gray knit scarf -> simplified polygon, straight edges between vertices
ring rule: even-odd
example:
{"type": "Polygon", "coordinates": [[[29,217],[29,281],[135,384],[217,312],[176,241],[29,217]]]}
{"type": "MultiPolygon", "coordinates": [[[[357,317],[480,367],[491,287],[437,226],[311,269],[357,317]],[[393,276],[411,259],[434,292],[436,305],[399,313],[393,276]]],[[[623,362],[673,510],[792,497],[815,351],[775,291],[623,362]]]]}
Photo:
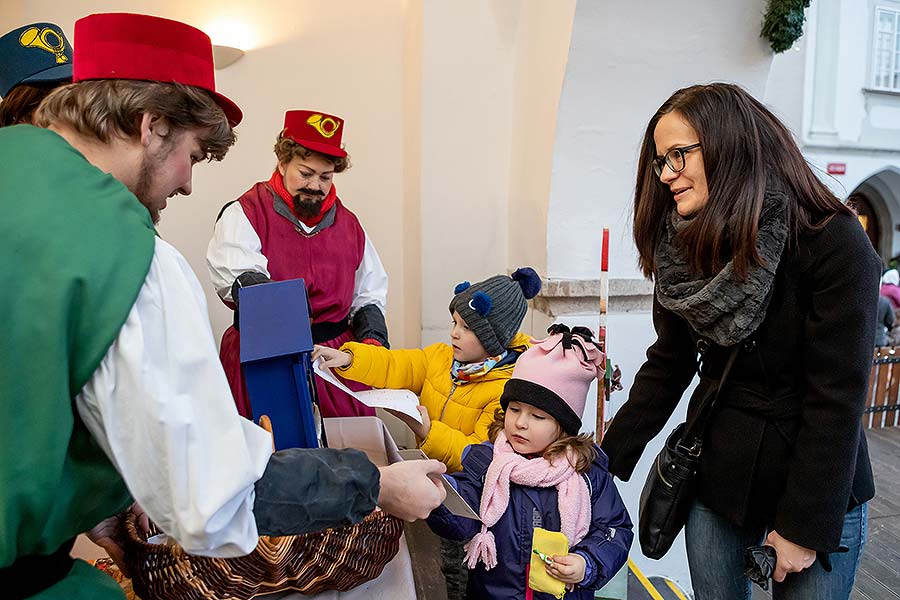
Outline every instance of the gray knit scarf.
{"type": "Polygon", "coordinates": [[[729,261],[717,274],[707,278],[692,273],[683,248],[674,242],[675,236],[690,223],[673,210],[666,224],[666,230],[656,252],[656,295],[662,306],[685,319],[699,335],[725,347],[739,343],[753,333],[764,319],[773,288],[774,278],[787,237],[786,209],[787,199],[782,191],[766,190],[755,246],[765,265],[761,267],[751,267],[746,280],[738,281],[733,275],[733,261],[729,261]]]}

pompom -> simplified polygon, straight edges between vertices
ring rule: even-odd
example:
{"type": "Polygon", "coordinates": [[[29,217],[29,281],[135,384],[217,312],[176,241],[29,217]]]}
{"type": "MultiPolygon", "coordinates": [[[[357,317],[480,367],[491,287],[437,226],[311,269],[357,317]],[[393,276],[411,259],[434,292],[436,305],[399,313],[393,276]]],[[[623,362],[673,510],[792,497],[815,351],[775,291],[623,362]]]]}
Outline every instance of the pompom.
{"type": "Polygon", "coordinates": [[[541,280],[538,274],[530,267],[523,267],[518,269],[511,274],[511,278],[517,282],[520,286],[526,299],[531,299],[537,295],[540,291],[542,286],[541,280]]]}
{"type": "Polygon", "coordinates": [[[483,317],[489,313],[492,307],[493,301],[489,295],[481,291],[476,291],[469,303],[469,306],[478,314],[483,317]]]}
{"type": "Polygon", "coordinates": [[[550,335],[554,335],[564,333],[570,333],[570,328],[566,324],[562,323],[553,323],[548,327],[547,332],[550,335]]]}
{"type": "Polygon", "coordinates": [[[586,342],[594,342],[593,338],[594,334],[590,328],[582,326],[577,326],[572,328],[572,334],[581,336],[586,342]]]}
{"type": "Polygon", "coordinates": [[[469,281],[465,281],[458,283],[454,289],[454,294],[456,295],[469,288],[471,285],[469,281]]]}

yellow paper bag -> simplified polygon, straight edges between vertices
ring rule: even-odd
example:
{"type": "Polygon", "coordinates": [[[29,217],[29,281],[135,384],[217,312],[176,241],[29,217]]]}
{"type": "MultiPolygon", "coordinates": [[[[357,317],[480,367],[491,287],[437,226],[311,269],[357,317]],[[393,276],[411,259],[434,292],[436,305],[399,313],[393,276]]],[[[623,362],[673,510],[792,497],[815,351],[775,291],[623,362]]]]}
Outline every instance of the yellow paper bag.
{"type": "Polygon", "coordinates": [[[566,591],[566,584],[548,574],[546,570],[546,563],[534,550],[538,551],[547,557],[568,555],[568,540],[563,533],[550,531],[540,528],[535,528],[533,534],[528,586],[534,591],[552,594],[555,598],[562,599],[566,591]]]}

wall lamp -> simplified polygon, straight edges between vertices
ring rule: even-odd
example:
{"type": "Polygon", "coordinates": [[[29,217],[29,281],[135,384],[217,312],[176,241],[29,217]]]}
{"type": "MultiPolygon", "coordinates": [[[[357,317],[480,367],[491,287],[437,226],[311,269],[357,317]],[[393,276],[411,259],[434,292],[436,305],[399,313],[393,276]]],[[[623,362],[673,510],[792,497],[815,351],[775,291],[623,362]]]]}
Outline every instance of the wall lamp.
{"type": "Polygon", "coordinates": [[[245,52],[242,49],[230,46],[220,45],[213,45],[213,56],[215,69],[222,69],[231,65],[244,56],[245,52]]]}

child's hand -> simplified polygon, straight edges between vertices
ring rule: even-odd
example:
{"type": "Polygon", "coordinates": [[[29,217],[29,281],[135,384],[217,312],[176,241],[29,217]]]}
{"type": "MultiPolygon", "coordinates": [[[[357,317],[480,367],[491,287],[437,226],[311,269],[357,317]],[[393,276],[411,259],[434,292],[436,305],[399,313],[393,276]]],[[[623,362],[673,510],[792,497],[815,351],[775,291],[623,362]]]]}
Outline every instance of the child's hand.
{"type": "Polygon", "coordinates": [[[579,583],[584,580],[586,569],[586,562],[583,556],[577,553],[570,553],[570,554],[559,556],[552,556],[552,564],[546,566],[547,572],[553,577],[566,583],[575,584],[579,583]]]}
{"type": "Polygon", "coordinates": [[[401,420],[411,429],[416,436],[419,443],[427,437],[431,428],[431,423],[427,408],[421,404],[416,407],[421,415],[422,423],[420,423],[408,415],[391,409],[385,409],[401,420]]]}
{"type": "Polygon", "coordinates": [[[322,365],[329,368],[341,368],[349,366],[352,361],[352,354],[340,350],[319,345],[315,345],[312,354],[312,359],[315,360],[319,358],[323,360],[322,365]]]}

